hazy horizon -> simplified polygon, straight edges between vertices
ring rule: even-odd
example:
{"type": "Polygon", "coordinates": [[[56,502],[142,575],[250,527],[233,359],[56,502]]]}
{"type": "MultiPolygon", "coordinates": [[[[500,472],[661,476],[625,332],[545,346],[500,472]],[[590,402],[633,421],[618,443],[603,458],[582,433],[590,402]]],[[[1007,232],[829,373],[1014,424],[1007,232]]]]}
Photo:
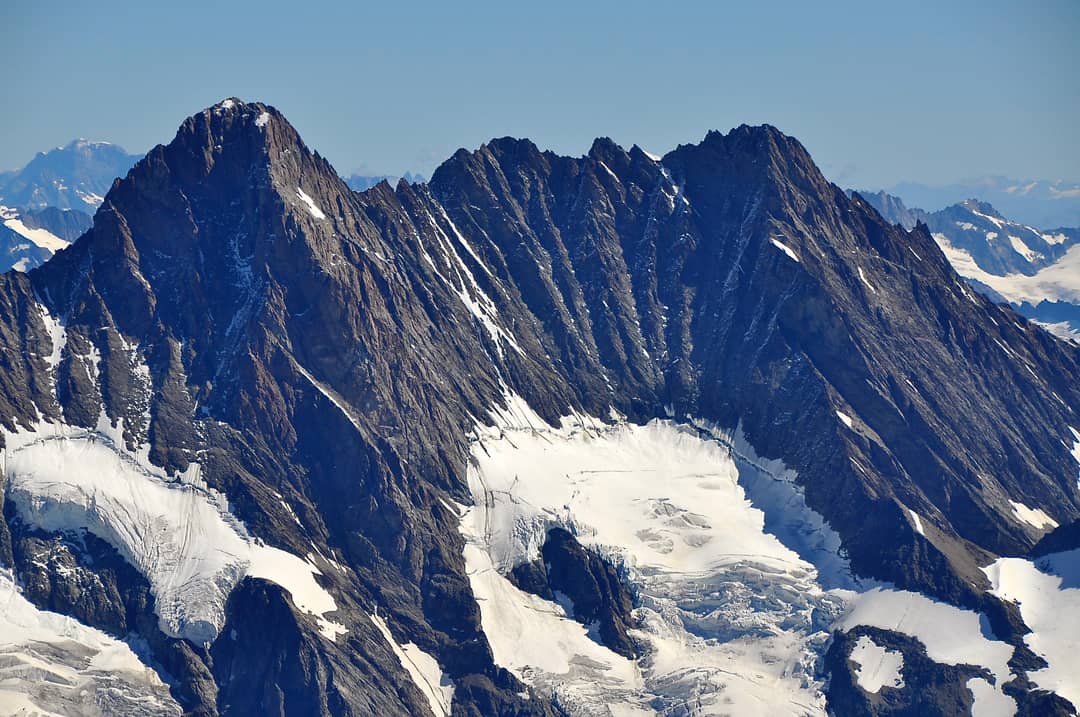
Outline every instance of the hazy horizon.
{"type": "Polygon", "coordinates": [[[459,147],[474,148],[495,136],[522,136],[561,154],[582,155],[597,135],[660,153],[741,124],[772,124],[803,142],[830,179],[846,187],[888,187],[906,181],[942,186],[966,177],[997,175],[1019,179],[1080,180],[1080,150],[1070,118],[1080,114],[1080,54],[1073,39],[1080,26],[1080,4],[1057,0],[1039,8],[967,2],[945,9],[919,2],[868,9],[855,1],[823,7],[784,2],[764,7],[685,4],[676,12],[641,3],[548,4],[538,9],[479,2],[462,8],[436,5],[305,8],[273,1],[219,6],[199,1],[176,8],[108,2],[74,10],[62,3],[15,0],[0,10],[0,49],[9,72],[6,91],[20,109],[1,118],[0,168],[15,170],[39,152],[78,137],[107,140],[138,154],[170,139],[182,119],[230,95],[274,104],[342,174],[429,173],[459,147]]]}

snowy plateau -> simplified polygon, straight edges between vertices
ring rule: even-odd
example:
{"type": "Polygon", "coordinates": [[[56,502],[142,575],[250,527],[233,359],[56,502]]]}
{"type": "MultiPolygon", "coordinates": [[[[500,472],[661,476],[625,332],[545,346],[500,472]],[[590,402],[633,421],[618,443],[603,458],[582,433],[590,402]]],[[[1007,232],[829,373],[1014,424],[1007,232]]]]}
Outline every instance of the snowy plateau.
{"type": "MultiPolygon", "coordinates": [[[[853,578],[834,534],[805,504],[793,475],[781,462],[760,459],[740,435],[692,420],[688,426],[658,419],[643,426],[573,415],[550,427],[518,397],[510,395],[505,408],[494,411],[494,426],[477,426],[473,435],[468,479],[474,506],[459,506],[467,568],[496,661],[572,714],[818,715],[827,712],[820,663],[833,631],[869,626],[909,635],[923,644],[931,661],[949,665],[969,664],[986,670],[990,678],[969,680],[976,717],[1015,714],[1016,704],[1001,689],[1013,677],[1008,663],[1014,648],[992,636],[981,616],[914,593],[853,578]],[[637,625],[631,636],[643,649],[643,657],[631,661],[602,645],[595,628],[573,620],[573,603],[560,594],[554,603],[518,589],[506,576],[518,564],[537,559],[550,528],[563,528],[614,564],[632,587],[637,625]]],[[[1080,608],[1076,555],[1063,554],[1038,564],[1012,558],[986,568],[1000,596],[1018,600],[1034,631],[1027,642],[1050,666],[1028,676],[1044,688],[1075,700],[1080,671],[1074,656],[1078,632],[1054,617],[1080,608]]],[[[861,638],[851,657],[860,686],[873,693],[904,686],[902,656],[861,638]]]]}

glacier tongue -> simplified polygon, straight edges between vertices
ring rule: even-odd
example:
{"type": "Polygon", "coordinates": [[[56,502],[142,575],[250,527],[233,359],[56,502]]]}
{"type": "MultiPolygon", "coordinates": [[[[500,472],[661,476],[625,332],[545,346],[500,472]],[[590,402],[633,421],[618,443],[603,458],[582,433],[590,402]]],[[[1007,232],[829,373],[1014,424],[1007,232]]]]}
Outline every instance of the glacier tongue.
{"type": "MultiPolygon", "coordinates": [[[[1007,664],[1014,648],[984,635],[978,614],[851,574],[837,534],[807,506],[792,472],[779,461],[759,458],[737,428],[731,432],[692,417],[688,426],[657,419],[645,425],[611,424],[576,414],[551,427],[518,396],[508,393],[503,405],[490,411],[494,425],[474,428],[468,478],[474,506],[461,508],[467,570],[496,662],[573,714],[826,715],[823,678],[817,668],[834,632],[868,625],[917,638],[933,661],[947,665],[966,663],[986,668],[994,677],[968,681],[980,714],[1013,714],[1017,705],[1002,689],[1013,676],[1007,664]],[[634,594],[635,639],[644,655],[632,661],[603,646],[592,629],[571,619],[563,606],[519,590],[506,576],[515,566],[539,558],[549,530],[558,526],[620,567],[634,594]]],[[[883,686],[902,688],[900,677],[883,686]]]]}
{"type": "Polygon", "coordinates": [[[475,505],[463,515],[461,529],[467,540],[465,557],[495,660],[579,715],[624,711],[792,715],[825,714],[825,702],[814,666],[827,645],[830,625],[844,611],[844,599],[820,587],[817,569],[764,530],[764,514],[750,504],[739,482],[739,471],[727,447],[699,437],[697,430],[665,421],[607,426],[582,418],[564,419],[560,428],[550,428],[517,399],[496,414],[497,428],[477,428],[468,478],[475,505]],[[644,658],[631,662],[593,641],[586,627],[568,619],[560,606],[516,589],[503,575],[519,563],[536,558],[551,527],[563,527],[625,569],[637,597],[635,639],[647,648],[644,658]],[[523,650],[527,634],[537,649],[523,650]]]}

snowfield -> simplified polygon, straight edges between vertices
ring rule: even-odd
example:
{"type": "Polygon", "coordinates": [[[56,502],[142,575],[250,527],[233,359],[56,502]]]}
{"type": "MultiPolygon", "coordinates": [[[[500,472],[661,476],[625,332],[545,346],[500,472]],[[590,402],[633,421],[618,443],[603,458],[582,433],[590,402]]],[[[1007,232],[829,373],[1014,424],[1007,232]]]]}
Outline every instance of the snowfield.
{"type": "Polygon", "coordinates": [[[1018,558],[1001,558],[983,570],[993,585],[992,593],[1003,599],[1013,601],[1019,606],[1022,618],[1033,631],[1025,636],[1025,643],[1049,664],[1046,668],[1028,673],[1028,677],[1040,688],[1053,691],[1072,702],[1074,706],[1080,705],[1080,626],[1076,619],[1080,614],[1080,549],[1048,556],[1034,562],[1018,558]]]}
{"type": "Polygon", "coordinates": [[[963,277],[976,280],[988,286],[1012,304],[1020,304],[1026,301],[1036,306],[1042,300],[1080,303],[1080,245],[1073,246],[1057,261],[1041,269],[1032,276],[1017,274],[1002,276],[990,274],[981,269],[967,251],[952,245],[944,234],[936,233],[933,237],[958,273],[963,277]]]}
{"type": "Polygon", "coordinates": [[[230,592],[246,576],[268,579],[288,590],[297,609],[315,615],[323,635],[331,640],[346,630],[324,616],[337,608],[331,595],[315,581],[318,568],[296,556],[256,541],[229,512],[226,500],[201,481],[196,463],[183,475],[170,477],[148,463],[146,446],[132,454],[122,448],[121,431],[103,419],[97,431],[44,423],[35,430],[6,433],[6,493],[21,520],[50,532],[86,530],[109,543],[149,580],[162,632],[206,644],[216,637],[225,621],[225,605],[230,592]]]}

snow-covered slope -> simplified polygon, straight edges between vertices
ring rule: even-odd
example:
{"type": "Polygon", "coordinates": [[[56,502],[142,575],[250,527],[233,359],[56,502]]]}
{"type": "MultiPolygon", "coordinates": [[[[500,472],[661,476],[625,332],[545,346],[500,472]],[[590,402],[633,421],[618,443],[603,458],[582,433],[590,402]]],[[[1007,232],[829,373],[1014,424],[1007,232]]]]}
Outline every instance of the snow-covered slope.
{"type": "Polygon", "coordinates": [[[975,280],[984,284],[1010,303],[1021,304],[1026,302],[1035,305],[1045,300],[1080,303],[1080,245],[1072,246],[1060,260],[1041,269],[1033,275],[1011,274],[1000,276],[988,273],[978,266],[969,253],[952,245],[944,234],[937,233],[933,236],[959,273],[966,278],[975,280]]]}
{"type": "Polygon", "coordinates": [[[1047,662],[1047,667],[1029,673],[1030,679],[1042,689],[1050,690],[1068,699],[1075,705],[1080,704],[1080,626],[1075,619],[1080,613],[1080,549],[1050,555],[1033,562],[1019,558],[1000,558],[985,570],[993,585],[993,593],[1018,605],[1024,621],[1032,630],[1025,638],[1025,643],[1047,662]]]}
{"type": "Polygon", "coordinates": [[[55,207],[93,212],[102,202],[114,179],[125,174],[140,157],[129,154],[122,148],[108,142],[77,139],[64,146],[38,153],[27,165],[0,180],[0,202],[12,206],[27,208],[55,207]]]}
{"type": "Polygon", "coordinates": [[[819,616],[840,614],[843,604],[817,586],[815,568],[764,531],[764,515],[750,505],[739,485],[735,462],[721,445],[700,439],[694,430],[659,421],[643,426],[623,424],[612,427],[566,421],[561,430],[517,431],[502,436],[482,435],[474,445],[470,484],[476,504],[461,521],[469,543],[466,555],[495,657],[529,683],[553,693],[580,713],[604,713],[600,706],[612,700],[645,712],[675,710],[691,699],[712,710],[736,708],[743,714],[796,715],[824,712],[824,699],[813,675],[816,656],[829,637],[819,616]],[[647,647],[646,657],[637,665],[597,643],[586,628],[565,618],[562,607],[516,589],[501,575],[518,563],[536,558],[550,527],[564,527],[626,569],[639,601],[640,629],[633,635],[647,647]],[[528,652],[519,648],[525,635],[546,636],[528,652]]]}
{"type": "Polygon", "coordinates": [[[182,711],[156,673],[144,664],[129,645],[63,615],[39,610],[23,597],[8,571],[3,569],[0,573],[0,714],[51,717],[99,717],[106,715],[158,716],[179,715],[182,711]]]}

